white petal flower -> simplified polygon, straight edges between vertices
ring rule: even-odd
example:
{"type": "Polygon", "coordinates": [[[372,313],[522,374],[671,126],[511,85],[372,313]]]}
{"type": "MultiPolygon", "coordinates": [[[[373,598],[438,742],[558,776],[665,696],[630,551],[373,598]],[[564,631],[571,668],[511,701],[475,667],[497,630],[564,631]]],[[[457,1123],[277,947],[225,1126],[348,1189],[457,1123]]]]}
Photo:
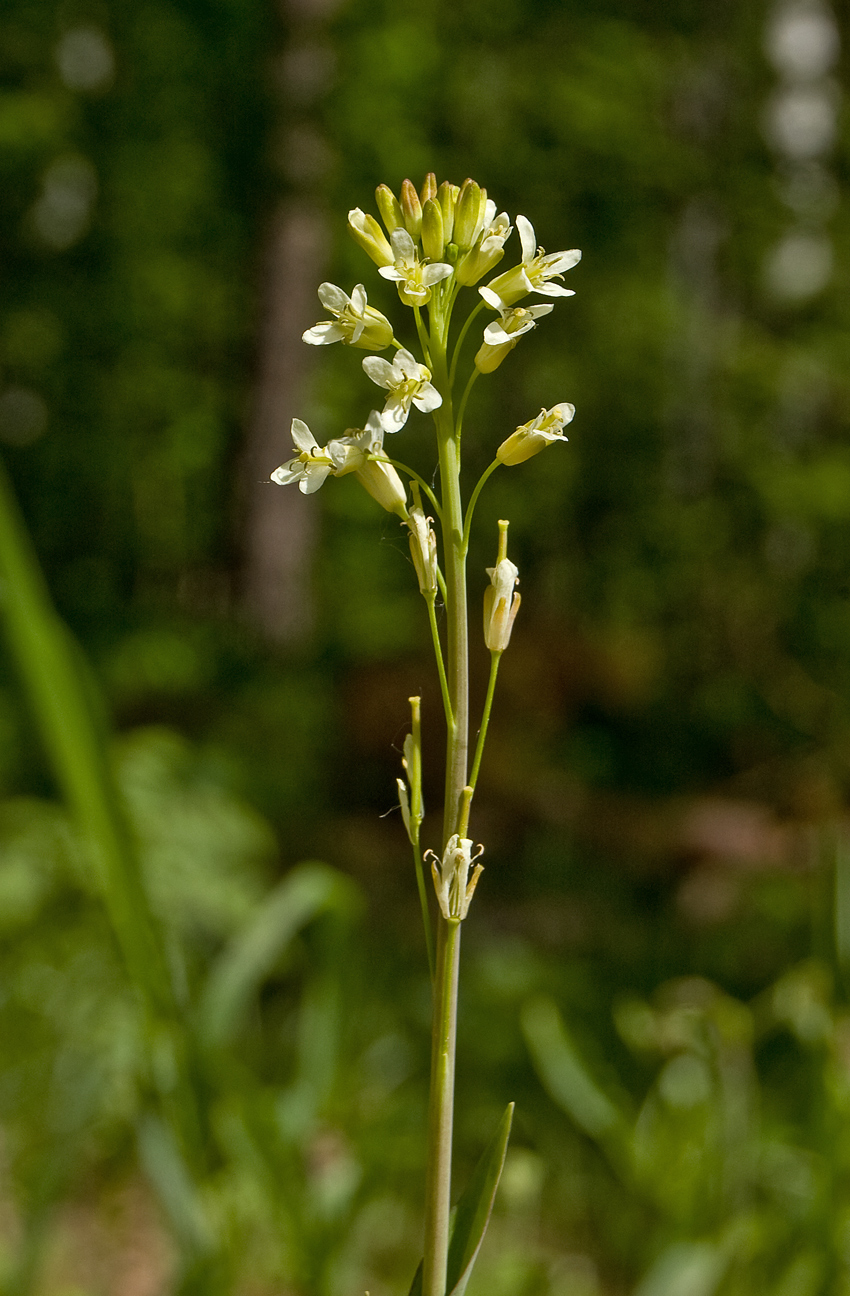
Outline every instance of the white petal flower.
{"type": "Polygon", "coordinates": [[[533,227],[526,217],[519,215],[516,221],[522,247],[522,263],[491,280],[487,288],[498,296],[504,305],[509,306],[532,291],[546,296],[559,297],[574,295],[574,292],[550,281],[556,278],[562,278],[563,273],[577,264],[581,257],[581,252],[577,249],[546,255],[544,249],[538,248],[533,227]]]}
{"type": "Polygon", "coordinates": [[[371,496],[385,509],[407,520],[407,499],[404,486],[394,466],[382,461],[384,426],[381,415],[374,410],[370,412],[365,429],[350,429],[350,435],[331,441],[326,449],[336,476],[342,476],[352,472],[371,496]]]}
{"type": "Polygon", "coordinates": [[[299,451],[298,455],[272,472],[271,480],[277,484],[285,485],[297,482],[302,493],[309,494],[318,490],[329,475],[334,472],[333,462],[327,448],[323,449],[319,447],[308,426],[301,420],[293,418],[291,425],[291,434],[295,448],[299,451]]]}
{"type": "Polygon", "coordinates": [[[397,282],[400,298],[407,304],[413,306],[424,306],[430,299],[433,285],[452,274],[452,266],[439,262],[424,264],[419,262],[417,249],[411,236],[405,228],[397,228],[390,234],[394,260],[393,265],[379,266],[379,272],[384,278],[397,282]]]}
{"type": "Polygon", "coordinates": [[[387,389],[389,393],[383,414],[383,425],[387,432],[396,432],[406,423],[412,404],[424,412],[430,412],[442,405],[442,398],[430,381],[431,373],[427,367],[418,363],[411,353],[402,348],[397,353],[393,364],[378,356],[366,356],[363,361],[363,369],[375,383],[387,389]]]}
{"type": "Polygon", "coordinates": [[[312,345],[327,345],[339,341],[364,349],[381,350],[390,345],[393,338],[392,326],[384,314],[367,305],[367,295],[363,284],[356,285],[350,298],[342,289],[330,283],[322,283],[317,291],[323,306],[335,317],[333,321],[322,321],[306,331],[302,336],[304,341],[312,345]]]}
{"type": "Polygon", "coordinates": [[[431,851],[425,856],[431,860],[432,876],[441,912],[446,920],[456,922],[464,919],[467,915],[471,900],[483,868],[477,861],[484,850],[479,846],[476,856],[472,855],[472,840],[455,834],[450,837],[441,860],[431,851]],[[475,865],[471,879],[468,871],[475,865]]]}
{"type": "Polygon", "coordinates": [[[475,357],[474,363],[481,373],[493,372],[516,345],[520,337],[535,327],[537,319],[555,309],[552,304],[546,303],[528,307],[506,307],[498,296],[487,287],[479,290],[487,303],[500,312],[500,320],[491,322],[484,330],[484,342],[475,357]]]}
{"type": "Polygon", "coordinates": [[[542,409],[539,415],[525,424],[520,426],[499,447],[495,455],[504,465],[516,465],[539,453],[549,445],[567,441],[562,429],[573,420],[575,408],[571,403],[563,402],[548,410],[542,409]]]}

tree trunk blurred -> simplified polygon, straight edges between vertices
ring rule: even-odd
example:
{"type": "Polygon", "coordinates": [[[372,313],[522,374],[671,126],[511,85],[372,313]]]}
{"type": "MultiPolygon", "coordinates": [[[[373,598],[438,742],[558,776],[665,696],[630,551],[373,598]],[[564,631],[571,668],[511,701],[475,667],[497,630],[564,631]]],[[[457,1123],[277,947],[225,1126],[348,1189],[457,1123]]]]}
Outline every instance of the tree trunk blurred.
{"type": "Polygon", "coordinates": [[[312,627],[311,562],[317,527],[316,501],[293,489],[280,489],[269,482],[269,472],[292,456],[289,424],[297,409],[309,358],[300,334],[316,320],[316,294],[327,252],[327,224],[321,196],[331,154],[316,121],[316,108],[332,80],[334,57],[322,28],[337,0],[280,0],[285,37],[284,48],[276,66],[279,115],[277,134],[278,163],[288,196],[281,200],[269,223],[263,269],[262,308],[257,354],[256,388],[243,459],[243,545],[242,598],[247,615],[270,639],[283,644],[303,639],[312,627]]]}

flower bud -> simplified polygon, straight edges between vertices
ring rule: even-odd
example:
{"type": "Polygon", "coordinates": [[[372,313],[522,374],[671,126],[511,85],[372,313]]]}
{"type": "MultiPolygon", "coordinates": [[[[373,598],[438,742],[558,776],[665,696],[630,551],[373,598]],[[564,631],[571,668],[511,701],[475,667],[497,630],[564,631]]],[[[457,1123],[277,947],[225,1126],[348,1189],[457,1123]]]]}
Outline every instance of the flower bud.
{"type": "Polygon", "coordinates": [[[513,229],[506,213],[502,213],[486,224],[472,249],[462,257],[458,264],[456,273],[458,282],[465,286],[473,285],[492,269],[504,255],[504,244],[513,229]]]}
{"type": "Polygon", "coordinates": [[[442,261],[445,246],[443,228],[443,219],[440,205],[431,198],[424,203],[421,230],[422,245],[425,254],[433,263],[442,261]]]}
{"type": "Polygon", "coordinates": [[[444,181],[439,188],[437,197],[442,211],[444,236],[447,243],[452,241],[456,206],[456,202],[460,191],[458,186],[452,185],[448,181],[444,181]]]}
{"type": "Polygon", "coordinates": [[[350,210],[348,217],[348,226],[350,234],[377,266],[391,266],[394,262],[394,255],[391,247],[377,221],[370,215],[358,208],[350,210]]]}
{"type": "Polygon", "coordinates": [[[392,234],[394,229],[404,226],[404,219],[400,204],[387,184],[382,184],[377,187],[375,196],[377,205],[388,234],[392,234]]]}
{"type": "Polygon", "coordinates": [[[427,598],[434,598],[437,590],[437,544],[436,535],[433,528],[430,524],[432,519],[426,517],[421,507],[413,506],[409,511],[407,522],[410,534],[409,539],[411,554],[419,584],[420,592],[427,598]]]}
{"type": "Polygon", "coordinates": [[[496,453],[497,459],[504,464],[510,466],[518,464],[539,453],[550,444],[567,441],[561,430],[574,418],[575,408],[572,404],[564,402],[547,411],[543,409],[536,418],[517,428],[499,447],[496,453]]]}
{"type": "Polygon", "coordinates": [[[473,245],[479,231],[479,220],[482,210],[482,190],[472,179],[467,179],[461,188],[456,203],[453,240],[461,251],[469,249],[473,245]]]}
{"type": "Polygon", "coordinates": [[[486,646],[492,652],[502,652],[508,647],[513,624],[519,608],[521,596],[513,591],[518,579],[518,568],[506,557],[508,521],[500,520],[498,524],[500,533],[496,567],[486,570],[492,582],[484,594],[484,637],[486,646]]]}
{"type": "Polygon", "coordinates": [[[430,171],[426,176],[421,189],[421,201],[423,208],[427,200],[436,198],[438,190],[435,173],[430,171]]]}
{"type": "Polygon", "coordinates": [[[422,216],[422,208],[418,194],[410,179],[405,179],[402,184],[400,205],[402,210],[405,227],[415,243],[418,240],[421,228],[422,216]]]}

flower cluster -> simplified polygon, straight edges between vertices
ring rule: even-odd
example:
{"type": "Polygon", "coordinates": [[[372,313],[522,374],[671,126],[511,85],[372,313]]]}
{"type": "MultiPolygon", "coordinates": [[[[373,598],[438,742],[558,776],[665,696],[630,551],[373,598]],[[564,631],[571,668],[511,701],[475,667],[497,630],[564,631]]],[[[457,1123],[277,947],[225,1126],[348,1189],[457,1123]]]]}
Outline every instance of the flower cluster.
{"type": "MultiPolygon", "coordinates": [[[[424,363],[396,339],[390,319],[368,303],[366,287],[358,282],[349,293],[331,283],[321,283],[317,294],[328,316],[305,331],[303,340],[314,347],[337,343],[371,352],[362,361],[366,375],[385,391],[383,410],[372,410],[363,427],[349,430],[322,448],[302,419],[292,419],[291,429],[296,455],[270,474],[276,484],[296,483],[304,494],[314,493],[328,477],[352,473],[383,507],[409,520],[406,489],[384,448],[384,437],[399,432],[407,423],[412,407],[430,414],[440,410],[449,395],[446,378],[435,379],[421,312],[428,311],[432,326],[438,319],[445,338],[455,301],[462,288],[478,285],[502,260],[514,226],[476,182],[468,178],[460,187],[429,174],[419,191],[406,179],[397,197],[384,183],[375,191],[380,220],[356,207],[348,213],[349,233],[377,266],[380,277],[396,285],[400,301],[414,310],[424,363]],[[395,347],[393,360],[373,354],[395,347]]],[[[574,295],[560,281],[581,257],[577,249],[547,255],[537,244],[534,227],[524,215],[514,220],[522,252],[519,263],[479,286],[480,304],[495,312],[475,355],[473,375],[492,372],[554,306],[554,301],[523,302],[532,293],[551,299],[574,295]]],[[[561,431],[574,415],[574,406],[562,402],[520,427],[499,446],[496,459],[503,465],[516,465],[557,441],[565,441],[561,431]]]]}

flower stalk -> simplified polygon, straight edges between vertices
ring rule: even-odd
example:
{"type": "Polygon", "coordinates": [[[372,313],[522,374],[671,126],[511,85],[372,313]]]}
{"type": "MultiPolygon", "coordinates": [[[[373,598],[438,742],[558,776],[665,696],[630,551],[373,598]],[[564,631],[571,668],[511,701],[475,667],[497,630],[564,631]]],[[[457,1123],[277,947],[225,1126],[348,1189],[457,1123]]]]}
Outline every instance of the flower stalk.
{"type": "MultiPolygon", "coordinates": [[[[373,410],[364,425],[320,446],[305,422],[293,419],[292,434],[296,455],[270,475],[278,485],[297,483],[302,493],[311,495],[331,477],[353,476],[387,512],[395,513],[407,528],[416,580],[426,605],[446,724],[444,803],[439,857],[428,851],[437,902],[434,942],[420,844],[423,816],[420,698],[411,698],[411,730],[404,747],[405,779],[398,779],[399,805],[412,848],[433,988],[431,1076],[427,1141],[422,1296],[447,1296],[461,1276],[449,1274],[455,1065],[461,932],[482,868],[468,831],[472,800],[480,771],[501,656],[508,644],[520,601],[517,566],[507,557],[507,522],[499,521],[499,550],[484,596],[484,647],[490,650],[491,671],[470,772],[469,625],[466,564],[473,513],[487,480],[499,465],[515,466],[561,440],[574,411],[565,401],[494,441],[494,458],[464,503],[461,452],[461,426],[474,383],[481,373],[492,373],[553,308],[553,302],[517,305],[531,292],[551,299],[573,295],[558,282],[581,257],[576,250],[546,256],[525,216],[515,218],[522,253],[519,263],[477,289],[473,287],[501,261],[514,226],[475,181],[439,184],[431,172],[419,191],[406,179],[398,197],[385,185],[378,185],[376,202],[384,226],[357,207],[349,213],[349,232],[413,314],[413,335],[420,345],[421,361],[398,340],[388,317],[368,303],[365,286],[358,283],[349,294],[331,284],[320,285],[319,298],[329,316],[303,335],[309,345],[341,344],[373,351],[396,348],[393,361],[373,354],[363,358],[363,371],[385,391],[383,411],[373,410]],[[435,425],[439,490],[427,484],[431,469],[411,469],[384,446],[385,439],[403,431],[413,410],[430,415],[435,425]],[[464,340],[485,306],[499,314],[486,327],[457,402],[455,384],[464,340]],[[450,329],[456,299],[465,288],[477,295],[453,344],[450,329]],[[441,541],[422,507],[422,492],[434,508],[441,541]],[[444,642],[437,617],[438,597],[443,599],[444,642]],[[399,472],[409,479],[412,506],[399,472]]],[[[509,1120],[499,1147],[503,1159],[509,1120]]]]}

